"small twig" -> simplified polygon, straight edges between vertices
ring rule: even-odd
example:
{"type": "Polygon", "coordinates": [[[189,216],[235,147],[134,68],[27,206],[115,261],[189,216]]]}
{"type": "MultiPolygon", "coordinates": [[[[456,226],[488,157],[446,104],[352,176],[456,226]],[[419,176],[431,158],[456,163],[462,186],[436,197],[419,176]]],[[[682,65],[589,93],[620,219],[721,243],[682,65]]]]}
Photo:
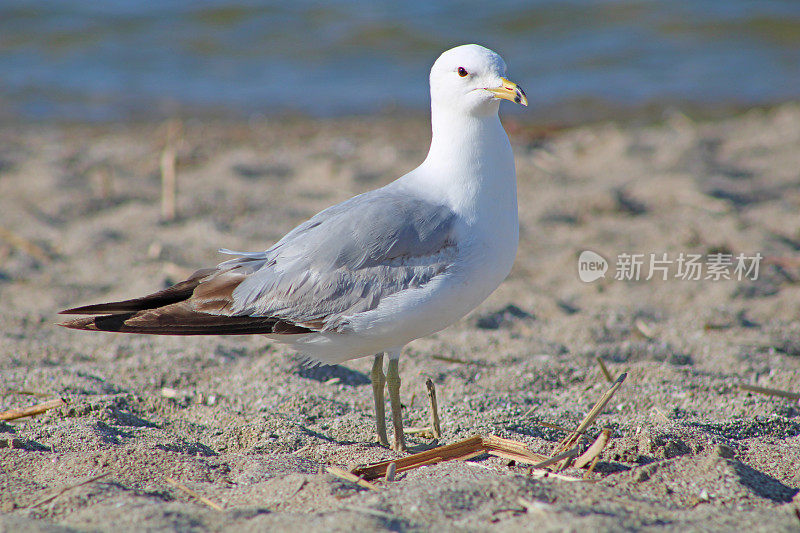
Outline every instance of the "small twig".
{"type": "Polygon", "coordinates": [[[175,146],[181,129],[181,125],[179,121],[169,121],[167,125],[167,139],[160,160],[160,169],[162,185],[161,206],[161,212],[162,220],[167,221],[171,221],[175,219],[177,215],[177,209],[176,205],[177,195],[176,150],[175,146]]]}
{"type": "Polygon", "coordinates": [[[301,479],[297,486],[297,488],[287,495],[283,497],[284,501],[288,501],[289,500],[299,493],[304,487],[307,483],[307,481],[304,477],[303,479],[301,479]]]}
{"type": "Polygon", "coordinates": [[[362,513],[393,520],[397,519],[397,516],[381,511],[365,507],[357,506],[351,506],[343,506],[342,509],[350,510],[350,511],[362,513]]]}
{"type": "Polygon", "coordinates": [[[594,470],[599,461],[601,455],[597,455],[592,461],[591,463],[584,474],[583,479],[586,481],[594,470]]]}
{"type": "Polygon", "coordinates": [[[653,408],[659,416],[663,418],[665,422],[670,423],[671,421],[660,409],[654,406],[653,408]]]}
{"type": "Polygon", "coordinates": [[[556,473],[552,472],[548,470],[535,470],[531,469],[529,472],[529,476],[536,478],[552,478],[561,480],[565,481],[576,482],[582,482],[587,481],[583,479],[556,473]]]}
{"type": "Polygon", "coordinates": [[[521,497],[516,500],[527,512],[546,513],[553,505],[545,503],[544,502],[532,501],[527,500],[521,497]]]}
{"type": "Polygon", "coordinates": [[[396,464],[397,463],[393,462],[388,465],[385,478],[387,482],[394,482],[396,473],[396,464]]]}
{"type": "Polygon", "coordinates": [[[648,340],[652,340],[655,336],[655,332],[652,326],[646,323],[640,318],[634,321],[634,326],[637,332],[643,337],[648,340]]]}
{"type": "Polygon", "coordinates": [[[356,475],[334,466],[328,466],[326,469],[328,473],[345,480],[352,482],[361,487],[376,491],[380,489],[375,485],[356,475]]]}
{"type": "Polygon", "coordinates": [[[741,383],[740,382],[739,388],[746,391],[785,398],[793,400],[800,400],[800,393],[796,393],[772,388],[763,387],[741,383]]]}
{"type": "Polygon", "coordinates": [[[32,508],[39,507],[54,500],[65,493],[71,490],[88,484],[98,480],[109,475],[111,472],[105,472],[105,473],[97,475],[73,485],[68,486],[61,489],[53,495],[45,498],[30,506],[32,508]]]}
{"type": "Polygon", "coordinates": [[[530,451],[525,443],[504,438],[494,435],[488,435],[483,438],[483,447],[489,454],[529,464],[537,464],[550,458],[547,456],[530,451]]]}
{"type": "Polygon", "coordinates": [[[172,485],[177,488],[191,496],[197,499],[201,502],[210,507],[218,511],[224,511],[224,508],[219,504],[199,494],[193,490],[189,488],[175,480],[169,477],[164,477],[164,479],[168,484],[172,485]]]}
{"type": "Polygon", "coordinates": [[[15,394],[33,396],[39,398],[47,398],[55,395],[51,393],[44,393],[40,392],[21,389],[9,389],[2,395],[15,394]]]}
{"type": "MultiPolygon", "coordinates": [[[[601,398],[593,407],[575,430],[561,441],[554,452],[557,454],[563,450],[574,445],[580,437],[581,433],[585,432],[600,414],[627,377],[627,373],[622,373],[616,380],[613,385],[601,398]]],[[[570,462],[568,457],[561,466],[563,470],[570,462]]]]}
{"type": "Polygon", "coordinates": [[[537,421],[536,423],[540,425],[548,428],[566,432],[569,433],[573,431],[567,427],[556,424],[543,421],[537,421]]]}
{"type": "Polygon", "coordinates": [[[544,461],[531,465],[530,469],[543,469],[548,467],[560,461],[576,456],[579,452],[579,448],[576,446],[571,449],[564,452],[556,456],[550,458],[544,461]]]}
{"type": "Polygon", "coordinates": [[[611,430],[607,428],[602,430],[600,434],[594,442],[589,447],[586,451],[575,460],[575,468],[582,468],[586,466],[601,454],[610,439],[611,430]]]}
{"type": "MultiPolygon", "coordinates": [[[[540,420],[536,420],[535,423],[544,427],[557,430],[562,431],[569,433],[573,431],[573,430],[560,425],[540,420]]],[[[535,410],[537,406],[533,406],[520,417],[523,419],[528,417],[535,410]]]]}
{"type": "Polygon", "coordinates": [[[581,433],[585,432],[588,428],[600,414],[627,377],[627,373],[622,373],[616,380],[613,385],[600,399],[593,407],[575,430],[571,434],[564,438],[556,449],[556,451],[560,451],[568,447],[572,446],[579,437],[581,433]]]}
{"type": "Polygon", "coordinates": [[[0,421],[6,421],[13,420],[25,417],[34,416],[43,413],[48,410],[64,405],[68,403],[64,398],[56,398],[33,406],[17,409],[13,409],[0,413],[0,421]]]}
{"type": "Polygon", "coordinates": [[[540,463],[542,460],[546,460],[547,456],[538,454],[534,454],[534,452],[529,452],[535,456],[533,458],[526,455],[522,455],[514,452],[509,452],[501,450],[485,450],[487,454],[509,460],[532,465],[540,463]]]}
{"type": "Polygon", "coordinates": [[[160,160],[160,168],[162,184],[161,207],[161,216],[163,221],[171,221],[175,219],[177,210],[176,207],[177,187],[176,170],[176,157],[174,149],[170,146],[166,146],[163,151],[160,160]]]}
{"type": "Polygon", "coordinates": [[[93,177],[95,182],[96,194],[98,194],[100,198],[106,200],[112,197],[114,192],[113,181],[113,174],[111,169],[107,166],[102,166],[95,169],[93,173],[93,177]]]}
{"type": "Polygon", "coordinates": [[[433,439],[434,435],[431,426],[423,426],[421,427],[408,427],[403,429],[403,433],[411,435],[419,435],[420,437],[433,439]]]}
{"type": "Polygon", "coordinates": [[[307,451],[311,449],[313,447],[310,445],[306,445],[292,452],[291,451],[291,455],[298,455],[307,451]]]}
{"type": "Polygon", "coordinates": [[[52,259],[48,253],[44,249],[27,239],[4,227],[0,226],[0,240],[3,240],[13,247],[18,249],[36,259],[42,263],[50,263],[52,259]]]}
{"type": "Polygon", "coordinates": [[[613,383],[614,379],[605,364],[601,357],[597,356],[596,359],[604,376],[609,383],[613,383]]]}
{"type": "Polygon", "coordinates": [[[431,425],[434,438],[441,438],[440,420],[438,413],[438,407],[435,386],[433,382],[429,377],[426,381],[426,386],[429,399],[431,425]]]}
{"type": "Polygon", "coordinates": [[[453,357],[444,356],[440,355],[432,355],[431,358],[442,361],[459,364],[474,364],[473,362],[453,357]]]}

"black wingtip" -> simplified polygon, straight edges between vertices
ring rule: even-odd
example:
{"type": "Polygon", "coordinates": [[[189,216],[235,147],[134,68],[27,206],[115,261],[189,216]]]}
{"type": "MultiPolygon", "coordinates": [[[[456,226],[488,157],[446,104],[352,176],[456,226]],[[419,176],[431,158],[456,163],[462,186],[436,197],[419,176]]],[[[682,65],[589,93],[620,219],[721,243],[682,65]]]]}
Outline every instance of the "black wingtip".
{"type": "Polygon", "coordinates": [[[103,307],[109,304],[94,304],[96,305],[91,305],[72,308],[66,309],[58,312],[58,314],[65,315],[86,314],[90,314],[94,315],[98,314],[102,314],[107,313],[101,310],[103,307]]]}
{"type": "Polygon", "coordinates": [[[127,313],[141,310],[144,306],[141,302],[142,298],[135,300],[130,300],[89,305],[62,310],[57,314],[72,315],[108,315],[120,313],[127,313]]]}

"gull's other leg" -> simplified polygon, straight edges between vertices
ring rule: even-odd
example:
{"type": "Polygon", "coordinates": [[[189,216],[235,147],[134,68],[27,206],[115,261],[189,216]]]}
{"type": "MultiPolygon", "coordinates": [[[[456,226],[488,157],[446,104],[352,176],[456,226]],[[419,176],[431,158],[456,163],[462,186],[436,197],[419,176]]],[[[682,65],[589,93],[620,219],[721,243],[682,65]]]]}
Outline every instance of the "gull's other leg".
{"type": "Polygon", "coordinates": [[[373,365],[371,372],[371,377],[375,407],[376,426],[379,443],[383,446],[389,446],[389,444],[386,427],[384,395],[384,389],[386,381],[383,371],[383,362],[384,358],[383,353],[375,355],[373,365]]]}
{"type": "Polygon", "coordinates": [[[396,451],[406,451],[402,418],[400,396],[400,390],[401,380],[399,374],[399,351],[389,353],[389,361],[386,379],[390,397],[394,432],[394,438],[392,448],[396,451]]]}

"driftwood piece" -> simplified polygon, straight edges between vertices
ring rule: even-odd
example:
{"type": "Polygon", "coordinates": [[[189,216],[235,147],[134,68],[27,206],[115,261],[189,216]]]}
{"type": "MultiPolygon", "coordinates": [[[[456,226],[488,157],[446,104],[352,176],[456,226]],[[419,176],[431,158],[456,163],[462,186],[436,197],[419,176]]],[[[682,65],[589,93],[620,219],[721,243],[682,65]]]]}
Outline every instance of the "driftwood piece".
{"type": "Polygon", "coordinates": [[[169,477],[164,477],[165,481],[169,484],[175,487],[189,495],[195,498],[204,504],[218,511],[224,511],[224,508],[219,504],[213,501],[208,498],[201,495],[195,491],[189,488],[175,480],[169,477]]]}

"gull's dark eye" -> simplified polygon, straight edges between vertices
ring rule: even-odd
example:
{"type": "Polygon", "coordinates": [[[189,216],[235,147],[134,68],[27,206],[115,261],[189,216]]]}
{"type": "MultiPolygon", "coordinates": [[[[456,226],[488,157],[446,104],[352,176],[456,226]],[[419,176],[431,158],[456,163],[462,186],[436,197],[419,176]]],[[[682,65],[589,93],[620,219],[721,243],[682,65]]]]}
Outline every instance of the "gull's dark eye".
{"type": "Polygon", "coordinates": [[[467,70],[463,67],[459,67],[457,73],[458,71],[459,76],[464,77],[466,77],[468,74],[467,70]]]}

